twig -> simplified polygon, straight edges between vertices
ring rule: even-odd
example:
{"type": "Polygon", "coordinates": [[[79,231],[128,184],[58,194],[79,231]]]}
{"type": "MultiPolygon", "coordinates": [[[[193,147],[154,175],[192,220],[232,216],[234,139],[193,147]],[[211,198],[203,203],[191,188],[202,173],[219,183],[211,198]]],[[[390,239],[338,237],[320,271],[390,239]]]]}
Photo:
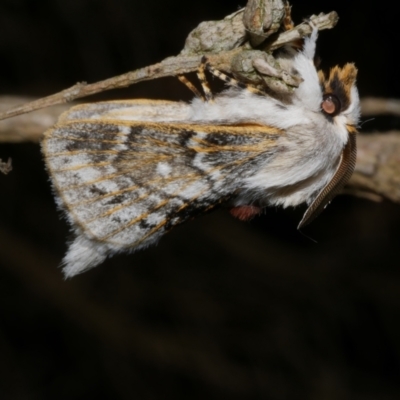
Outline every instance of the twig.
{"type": "Polygon", "coordinates": [[[396,99],[390,99],[369,97],[362,99],[361,103],[362,109],[362,114],[365,118],[367,116],[388,115],[393,115],[400,116],[400,100],[396,99]]]}
{"type": "MultiPolygon", "coordinates": [[[[61,113],[70,108],[72,104],[62,104],[56,106],[50,107],[44,110],[38,110],[32,113],[23,115],[18,118],[8,119],[0,122],[0,143],[16,143],[29,141],[34,142],[38,142],[45,130],[54,125],[61,113]]],[[[396,110],[396,105],[399,107],[397,111],[400,113],[400,100],[390,99],[384,99],[366,98],[361,100],[362,116],[369,116],[382,114],[389,113],[395,114],[396,110]]],[[[36,104],[43,99],[33,100],[27,97],[11,96],[0,96],[0,114],[9,107],[14,107],[14,105],[23,104],[27,105],[32,104],[36,104]]]]}
{"type": "MultiPolygon", "coordinates": [[[[265,50],[269,51],[274,50],[288,43],[290,43],[300,39],[312,33],[312,28],[310,23],[306,22],[297,26],[293,29],[282,33],[270,44],[269,44],[265,50]]],[[[334,27],[337,23],[339,19],[338,14],[334,11],[327,14],[322,13],[317,16],[310,17],[310,21],[320,30],[330,29],[334,27]]]]}
{"type": "MultiPolygon", "coordinates": [[[[205,52],[203,51],[199,54],[189,55],[184,52],[175,57],[170,57],[157,64],[143,68],[101,81],[92,84],[80,83],[60,92],[17,107],[12,108],[4,112],[0,113],[0,120],[2,120],[37,110],[54,105],[66,103],[87,96],[113,89],[126,87],[139,82],[170,76],[175,76],[196,71],[205,52]]],[[[310,25],[302,23],[294,28],[293,30],[281,33],[269,44],[267,50],[273,50],[293,41],[309,34],[311,31],[310,25]]],[[[215,54],[211,53],[207,55],[209,63],[218,69],[230,72],[232,59],[239,53],[244,50],[248,50],[250,48],[243,45],[237,48],[215,54]]],[[[338,18],[336,11],[328,14],[320,14],[319,16],[311,18],[312,22],[317,26],[319,30],[330,29],[336,25],[338,18]]],[[[231,24],[230,20],[226,19],[227,23],[231,24]]]]}
{"type": "MultiPolygon", "coordinates": [[[[387,133],[359,135],[358,140],[358,156],[356,170],[345,193],[378,200],[378,195],[400,203],[400,132],[393,131],[387,133]]],[[[29,141],[38,142],[44,131],[53,125],[61,113],[70,107],[69,105],[59,105],[47,109],[24,115],[18,118],[0,122],[0,142],[17,142],[29,141]]],[[[23,102],[25,98],[13,97],[0,97],[0,110],[4,108],[4,104],[10,104],[23,102]]]]}
{"type": "MultiPolygon", "coordinates": [[[[39,110],[32,113],[19,116],[18,118],[8,119],[0,121],[0,143],[38,142],[42,136],[44,131],[53,125],[54,125],[61,113],[67,110],[72,105],[57,105],[43,110],[39,110]]],[[[31,101],[32,98],[12,96],[0,96],[0,112],[11,106],[23,103],[33,104],[39,101],[31,101]]]]}
{"type": "Polygon", "coordinates": [[[400,203],[400,131],[392,131],[382,134],[377,134],[359,135],[357,146],[358,152],[356,169],[349,183],[349,187],[358,191],[374,193],[396,202],[400,203]]]}

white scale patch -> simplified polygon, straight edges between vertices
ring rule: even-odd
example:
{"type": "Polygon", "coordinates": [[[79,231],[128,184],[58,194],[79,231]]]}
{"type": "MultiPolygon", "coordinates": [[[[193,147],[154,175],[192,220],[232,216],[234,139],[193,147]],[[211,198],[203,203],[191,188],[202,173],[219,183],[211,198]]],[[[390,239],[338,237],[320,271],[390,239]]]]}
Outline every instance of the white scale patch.
{"type": "Polygon", "coordinates": [[[172,168],[168,163],[164,162],[161,162],[157,164],[156,171],[157,174],[163,177],[167,177],[171,174],[172,170],[172,168]]]}
{"type": "Polygon", "coordinates": [[[197,198],[201,193],[202,195],[205,191],[209,190],[209,186],[205,183],[200,180],[198,180],[182,190],[179,194],[182,197],[188,199],[197,198]]]}
{"type": "Polygon", "coordinates": [[[129,126],[125,126],[121,125],[119,128],[119,132],[127,136],[128,135],[129,135],[131,131],[131,127],[129,126]]]}
{"type": "Polygon", "coordinates": [[[148,231],[144,229],[143,229],[138,225],[132,225],[117,233],[110,238],[111,242],[120,244],[122,246],[128,246],[140,240],[148,231]]]}
{"type": "Polygon", "coordinates": [[[146,223],[147,223],[151,225],[156,225],[160,224],[164,219],[165,221],[165,214],[160,212],[157,212],[150,215],[146,218],[146,223]]]}
{"type": "Polygon", "coordinates": [[[197,153],[193,161],[193,163],[194,167],[198,168],[203,171],[204,171],[210,168],[209,167],[207,164],[203,163],[204,154],[202,153],[197,153]]]}

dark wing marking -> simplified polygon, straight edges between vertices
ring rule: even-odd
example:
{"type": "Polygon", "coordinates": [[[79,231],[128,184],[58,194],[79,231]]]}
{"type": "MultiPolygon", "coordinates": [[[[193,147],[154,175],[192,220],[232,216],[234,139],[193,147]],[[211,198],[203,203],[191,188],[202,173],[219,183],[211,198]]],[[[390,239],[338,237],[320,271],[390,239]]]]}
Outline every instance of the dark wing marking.
{"type": "Polygon", "coordinates": [[[357,152],[356,141],[356,131],[349,132],[349,138],[343,150],[339,165],[332,179],[321,191],[308,208],[298,226],[299,229],[307,225],[318,216],[335,196],[341,191],[352,175],[355,169],[357,152]]]}
{"type": "Polygon", "coordinates": [[[260,126],[215,126],[174,123],[157,123],[111,120],[73,120],[63,119],[61,123],[46,133],[43,146],[47,166],[60,203],[73,226],[90,239],[106,245],[111,251],[144,247],[152,243],[168,230],[198,213],[209,209],[233,195],[245,178],[254,172],[274,152],[276,139],[283,133],[279,129],[260,126]]]}

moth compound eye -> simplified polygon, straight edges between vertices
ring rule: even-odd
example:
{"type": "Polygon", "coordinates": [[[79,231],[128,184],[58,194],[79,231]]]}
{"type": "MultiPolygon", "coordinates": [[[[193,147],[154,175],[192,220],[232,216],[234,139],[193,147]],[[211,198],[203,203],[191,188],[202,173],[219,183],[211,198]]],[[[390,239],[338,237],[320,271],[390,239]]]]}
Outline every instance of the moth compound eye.
{"type": "Polygon", "coordinates": [[[339,113],[341,109],[341,105],[340,101],[335,95],[331,94],[327,94],[323,96],[323,101],[321,105],[323,111],[327,114],[331,116],[335,116],[339,113]]]}

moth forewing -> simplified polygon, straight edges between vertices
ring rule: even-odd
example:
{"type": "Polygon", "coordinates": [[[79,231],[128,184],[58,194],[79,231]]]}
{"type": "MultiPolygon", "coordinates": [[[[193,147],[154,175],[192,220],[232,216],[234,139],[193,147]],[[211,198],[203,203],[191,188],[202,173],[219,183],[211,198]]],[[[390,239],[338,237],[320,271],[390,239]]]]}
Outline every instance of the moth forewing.
{"type": "MultiPolygon", "coordinates": [[[[103,110],[106,116],[118,109],[115,102],[103,103],[99,107],[79,106],[63,117],[60,123],[46,133],[43,145],[48,171],[52,177],[55,192],[75,231],[77,238],[66,257],[67,268],[66,273],[73,267],[74,274],[94,266],[108,254],[142,248],[149,245],[174,226],[192,217],[197,213],[207,210],[230,198],[240,188],[242,180],[274,153],[276,141],[282,133],[279,129],[263,126],[222,126],[161,122],[132,121],[107,119],[100,116],[103,110]],[[81,249],[83,241],[87,250],[86,256],[82,256],[81,249]],[[73,119],[83,115],[94,117],[90,119],[73,119]]],[[[161,102],[161,107],[176,107],[176,104],[161,102]]],[[[127,103],[123,103],[120,109],[124,110],[127,103]]]]}

